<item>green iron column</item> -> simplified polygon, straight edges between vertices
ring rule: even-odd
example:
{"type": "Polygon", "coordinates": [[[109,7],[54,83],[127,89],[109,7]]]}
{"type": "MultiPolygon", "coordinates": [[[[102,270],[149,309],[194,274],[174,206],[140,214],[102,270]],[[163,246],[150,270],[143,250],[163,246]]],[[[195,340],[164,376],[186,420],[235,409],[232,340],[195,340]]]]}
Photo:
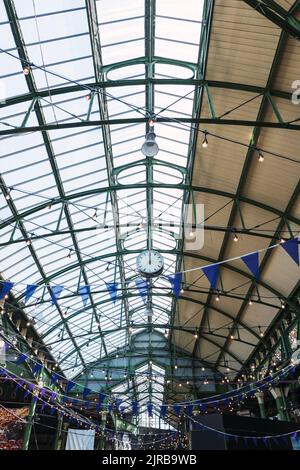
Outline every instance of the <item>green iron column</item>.
{"type": "Polygon", "coordinates": [[[22,450],[28,450],[29,443],[33,424],[34,424],[34,420],[37,402],[36,398],[37,397],[33,396],[30,406],[29,413],[27,420],[27,422],[24,436],[22,446],[22,450]]]}
{"type": "Polygon", "coordinates": [[[264,393],[262,392],[259,392],[255,393],[255,395],[256,399],[257,397],[258,405],[259,405],[260,417],[264,419],[265,418],[266,418],[265,408],[264,399],[264,393]]]}
{"type": "Polygon", "coordinates": [[[290,421],[290,418],[287,409],[285,396],[285,392],[287,393],[288,389],[287,388],[285,389],[281,386],[277,386],[270,389],[271,393],[275,400],[277,409],[280,417],[280,420],[285,421],[290,421]]]}

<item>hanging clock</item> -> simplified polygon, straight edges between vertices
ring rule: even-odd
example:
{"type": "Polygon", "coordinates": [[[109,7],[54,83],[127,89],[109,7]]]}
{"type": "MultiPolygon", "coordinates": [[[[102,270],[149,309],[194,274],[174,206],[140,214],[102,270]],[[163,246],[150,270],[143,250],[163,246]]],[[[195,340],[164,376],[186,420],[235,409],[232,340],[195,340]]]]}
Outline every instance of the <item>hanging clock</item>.
{"type": "Polygon", "coordinates": [[[164,259],[162,255],[158,251],[152,250],[146,250],[141,252],[138,256],[136,261],[137,269],[141,276],[148,278],[152,278],[160,275],[164,268],[164,259]]]}

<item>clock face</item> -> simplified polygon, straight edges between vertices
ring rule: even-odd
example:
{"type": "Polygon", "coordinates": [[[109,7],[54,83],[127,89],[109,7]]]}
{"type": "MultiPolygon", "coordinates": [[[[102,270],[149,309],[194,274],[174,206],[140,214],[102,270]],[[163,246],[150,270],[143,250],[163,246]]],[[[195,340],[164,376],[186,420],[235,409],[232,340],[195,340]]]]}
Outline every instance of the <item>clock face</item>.
{"type": "Polygon", "coordinates": [[[137,258],[137,268],[140,274],[146,277],[154,277],[159,275],[162,273],[164,266],[164,260],[162,255],[158,252],[154,250],[148,250],[140,253],[137,258]]]}

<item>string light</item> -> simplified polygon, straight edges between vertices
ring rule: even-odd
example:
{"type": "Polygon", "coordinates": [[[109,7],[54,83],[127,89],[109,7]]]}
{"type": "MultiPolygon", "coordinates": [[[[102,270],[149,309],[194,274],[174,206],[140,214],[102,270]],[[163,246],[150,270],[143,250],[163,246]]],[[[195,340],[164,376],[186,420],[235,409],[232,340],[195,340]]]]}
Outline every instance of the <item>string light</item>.
{"type": "Polygon", "coordinates": [[[11,189],[9,188],[5,197],[6,200],[10,200],[11,198],[11,189]]]}
{"type": "Polygon", "coordinates": [[[207,136],[208,134],[206,130],[204,133],[204,139],[202,143],[202,147],[205,148],[209,147],[208,146],[208,141],[207,136]]]}
{"type": "Polygon", "coordinates": [[[253,304],[253,302],[250,297],[249,301],[249,305],[252,306],[253,304]]]}
{"type": "Polygon", "coordinates": [[[218,292],[216,296],[216,301],[219,302],[220,300],[220,296],[218,292]]]}
{"type": "Polygon", "coordinates": [[[261,150],[259,149],[257,149],[258,155],[258,162],[262,163],[263,161],[264,163],[264,156],[261,150]]]}
{"type": "Polygon", "coordinates": [[[197,339],[198,339],[199,336],[197,330],[194,334],[194,338],[197,339]]]}
{"type": "Polygon", "coordinates": [[[23,72],[25,76],[28,76],[30,74],[31,70],[29,66],[25,66],[23,69],[23,72]]]}
{"type": "Polygon", "coordinates": [[[97,208],[96,208],[94,213],[92,217],[92,219],[96,221],[98,216],[97,208]]]}
{"type": "Polygon", "coordinates": [[[32,244],[31,236],[28,240],[27,238],[26,245],[29,246],[32,244]]]}
{"type": "Polygon", "coordinates": [[[234,233],[234,234],[233,240],[236,244],[239,240],[238,236],[235,230],[234,233]]]}

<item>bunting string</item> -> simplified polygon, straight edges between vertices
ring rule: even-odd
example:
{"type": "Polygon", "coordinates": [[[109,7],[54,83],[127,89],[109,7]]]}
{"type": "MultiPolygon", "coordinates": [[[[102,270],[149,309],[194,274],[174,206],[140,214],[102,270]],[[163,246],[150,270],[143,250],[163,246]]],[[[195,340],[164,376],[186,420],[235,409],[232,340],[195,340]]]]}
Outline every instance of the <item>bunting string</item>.
{"type": "MultiPolygon", "coordinates": [[[[191,272],[202,271],[208,280],[212,288],[216,290],[220,267],[225,264],[233,262],[237,260],[242,260],[245,264],[256,280],[259,280],[259,254],[280,247],[282,247],[298,266],[300,265],[298,242],[298,237],[244,255],[238,256],[215,263],[178,272],[173,275],[168,276],[174,296],[178,299],[180,294],[180,290],[182,283],[182,275],[191,272]]],[[[27,284],[25,291],[25,305],[29,301],[38,288],[48,286],[50,289],[50,297],[53,305],[56,305],[63,290],[70,288],[62,285],[45,285],[41,286],[37,284],[27,284]]],[[[145,304],[150,285],[145,279],[136,279],[136,287],[145,304]]],[[[85,307],[92,288],[96,286],[95,284],[79,286],[75,293],[81,296],[84,307],[85,307]]],[[[10,280],[2,280],[0,283],[1,288],[0,293],[0,301],[4,299],[14,287],[15,283],[10,280]]],[[[118,282],[108,282],[104,284],[114,304],[118,298],[118,282]]],[[[22,285],[22,283],[17,284],[22,285]]]]}

